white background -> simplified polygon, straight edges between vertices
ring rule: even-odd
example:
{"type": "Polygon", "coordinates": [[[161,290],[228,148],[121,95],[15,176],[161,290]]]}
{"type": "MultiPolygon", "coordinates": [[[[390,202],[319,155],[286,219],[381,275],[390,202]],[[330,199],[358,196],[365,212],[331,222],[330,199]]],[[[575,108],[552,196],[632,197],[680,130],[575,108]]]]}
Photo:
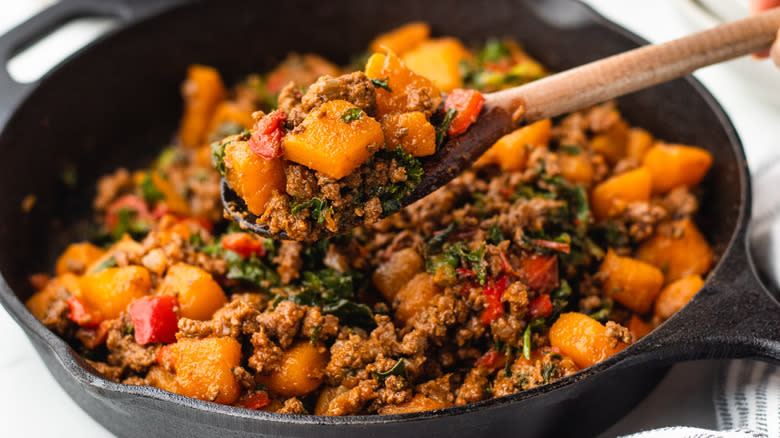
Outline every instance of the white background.
{"type": "MultiPolygon", "coordinates": [[[[0,430],[0,436],[14,437],[37,436],[90,438],[112,436],[73,403],[47,371],[21,330],[4,310],[0,308],[0,430]]],[[[711,395],[713,376],[719,364],[711,361],[677,365],[649,397],[630,414],[602,435],[613,436],[661,426],[686,425],[712,428],[715,424],[711,395]]],[[[778,143],[775,135],[780,124],[780,108],[761,102],[747,88],[744,79],[727,66],[713,66],[696,74],[724,106],[735,124],[745,145],[751,168],[779,155],[771,146],[778,143]],[[767,127],[775,127],[770,136],[767,127]]],[[[682,36],[692,30],[691,23],[680,17],[678,0],[586,0],[609,17],[654,43],[682,36]]],[[[58,53],[74,48],[109,25],[105,21],[93,20],[69,27],[37,50],[48,59],[56,59],[58,53]]],[[[49,0],[0,0],[0,34],[54,1],[49,0]]],[[[17,78],[33,75],[40,64],[39,60],[21,57],[10,67],[17,78]]]]}

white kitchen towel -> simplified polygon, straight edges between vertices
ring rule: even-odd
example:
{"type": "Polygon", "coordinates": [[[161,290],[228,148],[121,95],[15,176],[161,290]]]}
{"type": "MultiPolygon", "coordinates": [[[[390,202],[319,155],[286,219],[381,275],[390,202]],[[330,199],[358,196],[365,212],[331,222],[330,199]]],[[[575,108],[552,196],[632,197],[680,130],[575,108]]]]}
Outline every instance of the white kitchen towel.
{"type": "Polygon", "coordinates": [[[713,398],[719,431],[690,427],[671,427],[651,430],[630,435],[631,438],[780,438],[780,367],[762,362],[743,360],[735,360],[725,363],[715,379],[713,398]]]}

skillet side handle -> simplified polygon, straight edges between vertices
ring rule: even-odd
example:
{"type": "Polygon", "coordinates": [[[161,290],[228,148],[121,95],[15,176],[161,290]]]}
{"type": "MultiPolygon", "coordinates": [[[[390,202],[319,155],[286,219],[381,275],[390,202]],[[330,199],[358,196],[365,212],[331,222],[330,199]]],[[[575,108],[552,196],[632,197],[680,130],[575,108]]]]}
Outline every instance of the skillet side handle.
{"type": "Polygon", "coordinates": [[[125,27],[143,18],[185,2],[188,0],[71,0],[61,1],[47,8],[0,36],[0,131],[6,121],[28,94],[37,85],[37,81],[29,83],[18,83],[7,72],[7,63],[15,55],[60,26],[75,18],[97,16],[116,17],[120,22],[119,28],[125,27]]]}
{"type": "Polygon", "coordinates": [[[635,346],[644,345],[643,352],[653,355],[660,353],[663,358],[672,361],[701,359],[752,358],[780,364],[780,303],[764,286],[759,279],[748,250],[746,239],[738,239],[722,264],[703,288],[689,304],[635,346]]]}

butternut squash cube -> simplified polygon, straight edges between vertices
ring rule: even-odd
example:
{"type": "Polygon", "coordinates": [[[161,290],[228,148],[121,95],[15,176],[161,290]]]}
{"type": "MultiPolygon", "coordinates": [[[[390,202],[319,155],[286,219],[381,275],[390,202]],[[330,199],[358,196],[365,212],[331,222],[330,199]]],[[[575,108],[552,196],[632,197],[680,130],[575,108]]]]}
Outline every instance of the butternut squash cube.
{"type": "Polygon", "coordinates": [[[367,61],[365,73],[369,78],[378,79],[387,79],[388,85],[391,91],[381,88],[376,88],[377,119],[387,114],[414,111],[422,111],[428,118],[437,110],[441,102],[441,93],[431,80],[414,72],[402,63],[398,56],[391,52],[386,55],[375,53],[367,61]]]}
{"type": "Polygon", "coordinates": [[[435,284],[433,276],[425,272],[416,275],[409,281],[398,291],[392,304],[395,309],[395,319],[403,326],[418,313],[431,304],[434,299],[441,293],[440,287],[435,284]]]}
{"type": "Polygon", "coordinates": [[[58,259],[56,263],[56,271],[57,275],[62,275],[69,272],[80,275],[93,263],[104,255],[106,251],[88,242],[81,242],[79,243],[70,244],[58,259]]]}
{"type": "MultiPolygon", "coordinates": [[[[626,156],[626,151],[629,128],[627,123],[620,118],[604,131],[593,137],[591,141],[591,147],[593,151],[602,154],[610,164],[614,164],[618,161],[626,156]]],[[[612,112],[616,114],[614,117],[619,117],[619,113],[613,109],[612,112]]]]}
{"type": "Polygon", "coordinates": [[[217,132],[222,124],[227,123],[233,123],[245,129],[250,129],[254,124],[254,120],[252,117],[253,109],[243,107],[232,101],[224,101],[219,103],[216,107],[208,128],[208,134],[213,134],[217,132]]]}
{"type": "Polygon", "coordinates": [[[606,334],[606,327],[594,319],[581,313],[572,312],[562,314],[549,330],[549,337],[551,345],[558,348],[565,355],[571,357],[577,366],[581,368],[587,368],[617,353],[628,346],[624,343],[610,339],[606,334]]]}
{"type": "Polygon", "coordinates": [[[628,324],[628,328],[632,335],[633,341],[635,342],[648,334],[652,331],[652,327],[636,315],[632,315],[630,319],[628,324]]]}
{"type": "Polygon", "coordinates": [[[653,184],[652,189],[654,194],[661,194],[679,186],[692,187],[698,184],[704,177],[712,163],[712,155],[706,150],[690,146],[671,144],[657,144],[648,151],[644,157],[643,164],[651,173],[653,184]]]}
{"type": "Polygon", "coordinates": [[[416,250],[412,248],[407,248],[396,252],[385,262],[378,267],[373,274],[372,279],[375,286],[388,302],[392,302],[399,291],[417,274],[423,271],[424,264],[424,260],[416,250]]]}
{"type": "Polygon", "coordinates": [[[142,250],[141,244],[132,239],[129,235],[124,235],[121,239],[113,244],[103,255],[92,262],[87,269],[86,273],[89,274],[100,270],[111,264],[111,258],[115,256],[116,253],[120,251],[129,255],[140,254],[142,250]]]}
{"type": "Polygon", "coordinates": [[[657,267],[663,271],[667,283],[692,275],[705,275],[711,266],[713,259],[712,249],[694,223],[690,219],[686,218],[674,222],[663,224],[657,228],[655,234],[639,246],[636,253],[637,258],[657,267]]]}
{"type": "Polygon", "coordinates": [[[544,119],[516,130],[500,138],[479,160],[483,163],[492,163],[497,164],[505,171],[521,171],[526,168],[529,151],[529,147],[542,146],[549,145],[552,123],[550,119],[544,119]]]}
{"type": "Polygon", "coordinates": [[[634,159],[640,162],[642,161],[647,151],[653,146],[654,138],[649,132],[641,128],[631,128],[628,133],[628,136],[626,150],[626,156],[634,159]]]}
{"type": "Polygon", "coordinates": [[[231,337],[211,337],[201,339],[182,339],[172,345],[172,353],[175,358],[175,365],[176,385],[172,389],[181,395],[222,404],[233,404],[238,398],[242,389],[234,376],[232,369],[240,365],[241,353],[241,344],[231,337]]]}
{"type": "Polygon", "coordinates": [[[594,172],[592,161],[585,151],[580,151],[580,153],[573,155],[565,151],[558,154],[558,160],[559,166],[562,176],[572,183],[588,186],[591,184],[594,172]]]}
{"type": "Polygon", "coordinates": [[[248,142],[235,139],[224,147],[224,160],[226,171],[225,178],[230,186],[246,203],[249,210],[257,216],[263,215],[266,204],[272,197],[275,191],[281,193],[285,190],[286,179],[284,169],[284,162],[280,159],[267,160],[254,153],[249,146],[248,142]]]}
{"type": "Polygon", "coordinates": [[[651,173],[644,167],[640,168],[615,176],[597,185],[593,190],[591,195],[592,201],[592,208],[597,219],[602,220],[614,215],[618,214],[623,211],[628,203],[640,201],[648,201],[651,193],[652,181],[651,173]]]}
{"type": "Polygon", "coordinates": [[[381,34],[372,41],[368,48],[373,52],[384,52],[388,50],[401,55],[407,51],[412,49],[422,42],[426,40],[430,34],[430,28],[428,24],[423,22],[412,22],[399,27],[389,32],[381,34]]]}
{"type": "Polygon", "coordinates": [[[318,388],[324,380],[325,374],[325,368],[329,359],[329,351],[323,344],[313,345],[310,341],[302,340],[297,342],[284,352],[280,367],[270,375],[263,375],[257,376],[257,382],[265,386],[273,393],[286,397],[295,397],[304,395],[318,388]]]}
{"type": "Polygon", "coordinates": [[[211,318],[214,312],[224,305],[227,301],[225,293],[208,272],[198,267],[179,262],[169,268],[159,288],[160,294],[176,296],[179,303],[180,315],[186,318],[200,320],[207,320],[211,318]]]}
{"type": "Polygon", "coordinates": [[[654,314],[659,318],[663,320],[667,319],[685,306],[702,287],[704,285],[704,281],[700,275],[691,275],[675,281],[666,286],[661,292],[655,301],[654,314]]]}
{"type": "Polygon", "coordinates": [[[602,286],[605,295],[610,296],[626,307],[639,314],[644,314],[648,312],[659,293],[664,282],[663,273],[657,268],[650,264],[627,257],[618,256],[615,252],[609,249],[599,269],[599,273],[604,279],[602,286]]]}
{"type": "Polygon", "coordinates": [[[448,92],[463,85],[459,66],[460,62],[471,57],[470,53],[461,42],[454,38],[441,38],[423,41],[413,49],[401,55],[402,60],[412,71],[432,80],[435,85],[442,91],[448,92]]]}
{"type": "Polygon", "coordinates": [[[346,176],[365,162],[385,142],[380,123],[365,114],[359,108],[344,100],[332,100],[323,104],[307,116],[301,124],[302,132],[287,134],[283,140],[284,155],[286,159],[303,165],[336,179],[346,176]],[[347,122],[352,111],[360,117],[347,122]]]}
{"type": "Polygon", "coordinates": [[[79,282],[80,295],[86,302],[89,308],[97,311],[106,319],[113,319],[118,317],[134,299],[149,295],[152,285],[150,275],[146,268],[139,266],[120,267],[108,268],[100,271],[84,275],[79,282]]]}
{"type": "Polygon", "coordinates": [[[435,129],[432,124],[428,121],[424,113],[417,111],[413,112],[390,114],[384,116],[381,120],[382,127],[386,148],[393,150],[399,146],[406,152],[418,157],[431,155],[435,153],[436,147],[436,134],[435,129]]]}
{"type": "Polygon", "coordinates": [[[179,130],[179,138],[182,144],[187,147],[193,147],[200,146],[205,140],[208,128],[216,107],[219,102],[225,99],[226,91],[220,76],[216,69],[201,65],[191,65],[188,70],[186,80],[182,87],[182,92],[184,100],[184,112],[179,130]]]}

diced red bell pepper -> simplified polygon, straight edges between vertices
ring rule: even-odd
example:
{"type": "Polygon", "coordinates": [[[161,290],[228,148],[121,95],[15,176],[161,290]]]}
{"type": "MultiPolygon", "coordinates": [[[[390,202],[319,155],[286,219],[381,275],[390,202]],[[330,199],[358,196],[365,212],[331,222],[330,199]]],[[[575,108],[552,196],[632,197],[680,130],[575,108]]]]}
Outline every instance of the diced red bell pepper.
{"type": "Polygon", "coordinates": [[[565,243],[547,240],[539,239],[532,239],[531,242],[535,245],[546,248],[550,249],[567,254],[571,253],[570,252],[570,243],[565,243]]]}
{"type": "Polygon", "coordinates": [[[123,209],[135,210],[137,219],[141,220],[145,220],[151,217],[148,207],[144,201],[135,195],[127,194],[114,201],[106,210],[106,224],[109,229],[114,229],[119,221],[119,212],[123,209]]]}
{"type": "Polygon", "coordinates": [[[505,354],[494,349],[491,349],[487,352],[476,361],[476,366],[483,366],[490,369],[497,369],[501,368],[505,366],[506,358],[505,354]]]}
{"type": "Polygon", "coordinates": [[[265,256],[266,252],[266,248],[264,242],[254,237],[247,233],[239,232],[234,232],[223,237],[221,243],[222,247],[236,253],[245,258],[249,258],[253,254],[259,257],[265,256]]]}
{"type": "Polygon", "coordinates": [[[268,405],[271,401],[266,391],[255,391],[238,401],[237,405],[244,408],[249,409],[255,410],[260,409],[268,405]]]}
{"type": "Polygon", "coordinates": [[[447,96],[444,107],[445,112],[452,108],[457,111],[446,133],[450,136],[456,136],[466,131],[470,125],[476,121],[483,106],[485,99],[481,93],[475,90],[455,89],[447,96]]]}
{"type": "Polygon", "coordinates": [[[485,298],[486,306],[481,315],[481,320],[484,325],[488,325],[504,313],[504,309],[501,300],[503,293],[509,285],[509,278],[505,276],[502,276],[497,279],[489,279],[483,290],[483,294],[485,298]]]}
{"type": "Polygon", "coordinates": [[[284,135],[283,124],[287,117],[285,113],[281,110],[276,110],[260,119],[256,122],[248,144],[254,153],[263,158],[269,160],[281,157],[282,153],[282,139],[284,135]]]}
{"type": "Polygon", "coordinates": [[[167,295],[159,296],[142,297],[132,302],[129,308],[129,312],[133,322],[135,339],[138,344],[143,345],[151,343],[172,343],[176,341],[175,335],[178,330],[178,318],[175,310],[178,305],[176,297],[167,295]]]}
{"type": "Polygon", "coordinates": [[[89,328],[81,327],[76,331],[75,335],[83,344],[87,349],[93,349],[103,344],[107,338],[108,330],[111,323],[108,321],[104,320],[95,328],[89,328]]]}
{"type": "Polygon", "coordinates": [[[102,322],[103,318],[99,312],[89,309],[85,302],[80,297],[72,296],[66,301],[70,311],[67,317],[76,323],[81,327],[90,328],[95,328],[102,322]]]}
{"type": "Polygon", "coordinates": [[[559,285],[557,255],[553,254],[549,255],[545,255],[534,253],[527,253],[521,257],[520,262],[519,272],[521,279],[531,289],[541,293],[546,293],[551,291],[559,285]]]}
{"type": "Polygon", "coordinates": [[[476,273],[472,270],[467,268],[459,267],[455,269],[456,273],[462,276],[469,277],[477,277],[476,273]]]}
{"type": "Polygon", "coordinates": [[[176,343],[172,343],[163,346],[158,352],[156,357],[157,363],[167,370],[171,371],[175,368],[176,360],[176,355],[175,348],[177,344],[176,343]]]}
{"type": "Polygon", "coordinates": [[[541,294],[532,300],[529,305],[529,317],[531,321],[538,318],[545,318],[549,316],[552,312],[553,309],[549,294],[541,294]]]}

